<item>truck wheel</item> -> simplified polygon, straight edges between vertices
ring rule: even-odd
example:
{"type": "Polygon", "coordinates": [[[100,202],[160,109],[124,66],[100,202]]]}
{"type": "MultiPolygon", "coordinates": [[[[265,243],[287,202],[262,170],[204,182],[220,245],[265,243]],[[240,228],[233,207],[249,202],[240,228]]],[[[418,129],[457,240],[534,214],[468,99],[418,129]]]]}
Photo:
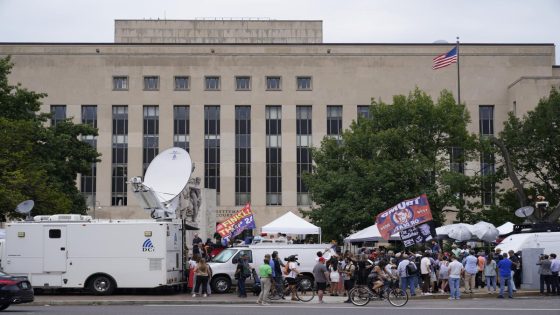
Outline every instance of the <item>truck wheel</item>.
{"type": "Polygon", "coordinates": [[[115,289],[116,286],[114,282],[109,276],[103,275],[96,275],[91,278],[89,282],[89,288],[90,292],[96,295],[108,295],[112,294],[115,289]]]}
{"type": "Polygon", "coordinates": [[[230,291],[231,287],[231,281],[229,277],[225,276],[217,276],[212,279],[211,284],[211,285],[213,292],[220,293],[226,293],[230,291]]]}

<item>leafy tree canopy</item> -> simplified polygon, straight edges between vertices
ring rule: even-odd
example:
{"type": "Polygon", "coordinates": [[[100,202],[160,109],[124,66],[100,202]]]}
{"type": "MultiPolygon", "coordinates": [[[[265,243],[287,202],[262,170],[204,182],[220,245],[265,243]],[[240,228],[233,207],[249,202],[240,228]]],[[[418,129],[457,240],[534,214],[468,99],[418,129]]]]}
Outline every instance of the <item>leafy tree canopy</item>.
{"type": "Polygon", "coordinates": [[[518,207],[534,203],[536,194],[544,196],[550,204],[549,210],[543,214],[542,219],[552,222],[557,222],[560,216],[560,93],[553,87],[548,97],[541,99],[535,109],[528,112],[523,118],[518,118],[511,113],[504,125],[504,130],[500,133],[498,141],[502,142],[505,147],[501,155],[509,154],[511,160],[510,165],[513,172],[509,175],[513,182],[517,179],[520,183],[515,189],[522,192],[520,201],[514,206],[518,207]]]}
{"type": "Polygon", "coordinates": [[[9,85],[8,78],[13,66],[9,57],[0,60],[0,216],[4,219],[17,216],[14,210],[21,201],[31,199],[36,202],[32,214],[75,213],[84,213],[86,209],[85,201],[76,186],[75,180],[78,173],[88,174],[91,170],[91,162],[98,161],[99,154],[87,143],[80,141],[80,136],[97,135],[97,130],[89,125],[75,124],[68,119],[53,126],[45,126],[50,114],[39,113],[41,99],[47,95],[30,91],[19,85],[9,85]]]}
{"type": "Polygon", "coordinates": [[[469,116],[463,105],[457,105],[451,93],[443,90],[436,103],[425,93],[417,89],[406,96],[394,96],[392,105],[374,101],[370,109],[370,119],[361,117],[352,123],[349,130],[345,131],[340,142],[326,137],[318,148],[313,151],[315,166],[313,172],[303,177],[317,206],[304,214],[320,226],[328,238],[340,239],[352,232],[373,224],[376,215],[401,201],[426,193],[428,197],[435,220],[441,222],[445,209],[459,209],[459,216],[477,204],[467,204],[464,197],[475,196],[480,193],[480,178],[450,171],[450,147],[461,147],[462,153],[456,162],[472,160],[477,152],[477,137],[467,131],[469,116]]]}

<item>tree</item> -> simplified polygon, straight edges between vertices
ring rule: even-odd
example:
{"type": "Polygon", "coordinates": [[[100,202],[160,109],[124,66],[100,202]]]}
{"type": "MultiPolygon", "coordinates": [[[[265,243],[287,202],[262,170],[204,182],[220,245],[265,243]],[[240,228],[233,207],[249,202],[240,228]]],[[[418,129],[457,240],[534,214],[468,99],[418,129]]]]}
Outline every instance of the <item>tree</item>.
{"type": "Polygon", "coordinates": [[[41,100],[46,94],[29,91],[18,84],[14,86],[9,84],[8,77],[13,66],[9,57],[0,59],[0,144],[0,214],[2,218],[18,216],[13,210],[19,202],[32,198],[35,202],[34,214],[72,213],[84,213],[86,209],[85,201],[76,186],[75,180],[78,173],[89,174],[92,162],[97,161],[99,156],[95,149],[80,140],[80,136],[97,135],[97,130],[88,125],[74,124],[68,119],[53,126],[45,126],[51,114],[39,113],[41,100]]]}
{"type": "Polygon", "coordinates": [[[406,96],[401,95],[393,97],[393,104],[372,101],[369,119],[361,118],[351,124],[350,129],[344,132],[341,143],[329,138],[323,140],[320,147],[312,152],[315,163],[313,172],[303,177],[317,207],[303,213],[321,227],[327,238],[340,239],[351,231],[361,229],[373,224],[376,215],[401,201],[427,193],[435,220],[441,223],[444,212],[455,209],[462,218],[476,203],[467,203],[465,198],[480,195],[480,178],[450,170],[450,148],[460,147],[462,153],[456,157],[459,164],[474,158],[477,151],[477,137],[467,132],[469,116],[463,105],[457,105],[451,93],[443,91],[436,103],[425,93],[417,89],[406,96]]]}
{"type": "Polygon", "coordinates": [[[513,192],[518,196],[518,208],[532,203],[530,196],[537,194],[544,196],[549,202],[551,206],[549,211],[536,219],[540,219],[550,222],[557,222],[560,217],[560,94],[557,89],[552,88],[548,97],[541,99],[535,109],[528,112],[523,118],[518,118],[511,113],[504,125],[504,130],[499,134],[499,138],[492,140],[500,149],[501,154],[506,157],[504,167],[508,169],[508,175],[514,184],[513,192]]]}

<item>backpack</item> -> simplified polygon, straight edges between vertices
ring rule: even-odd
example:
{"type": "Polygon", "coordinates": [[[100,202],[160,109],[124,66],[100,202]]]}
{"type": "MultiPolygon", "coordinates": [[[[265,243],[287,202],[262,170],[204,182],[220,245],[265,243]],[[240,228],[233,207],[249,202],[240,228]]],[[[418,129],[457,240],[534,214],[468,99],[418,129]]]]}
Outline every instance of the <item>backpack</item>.
{"type": "Polygon", "coordinates": [[[406,267],[406,272],[408,276],[415,275],[416,275],[417,271],[417,268],[414,262],[410,262],[406,267]]]}
{"type": "Polygon", "coordinates": [[[289,262],[287,262],[283,271],[284,273],[284,275],[288,275],[290,272],[289,262]]]}

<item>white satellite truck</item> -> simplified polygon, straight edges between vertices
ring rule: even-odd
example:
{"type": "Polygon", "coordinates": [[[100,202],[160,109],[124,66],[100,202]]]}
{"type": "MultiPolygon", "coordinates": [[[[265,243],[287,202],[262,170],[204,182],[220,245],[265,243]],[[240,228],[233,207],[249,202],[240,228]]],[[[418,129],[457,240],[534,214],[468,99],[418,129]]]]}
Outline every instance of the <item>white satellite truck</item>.
{"type": "MultiPolygon", "coordinates": [[[[89,216],[83,216],[74,214],[28,217],[27,221],[17,221],[6,224],[6,240],[4,246],[2,261],[2,269],[9,274],[27,276],[34,288],[88,288],[93,294],[103,295],[110,294],[117,288],[153,288],[165,286],[179,287],[183,282],[183,256],[184,232],[182,222],[176,219],[176,211],[180,204],[179,199],[185,188],[192,172],[192,162],[187,152],[179,148],[172,148],[164,151],[155,158],[147,169],[144,182],[139,178],[132,178],[133,190],[143,208],[151,212],[153,220],[94,220],[89,216]]],[[[25,201],[18,208],[20,213],[29,213],[33,205],[33,201],[25,201]]]]}

